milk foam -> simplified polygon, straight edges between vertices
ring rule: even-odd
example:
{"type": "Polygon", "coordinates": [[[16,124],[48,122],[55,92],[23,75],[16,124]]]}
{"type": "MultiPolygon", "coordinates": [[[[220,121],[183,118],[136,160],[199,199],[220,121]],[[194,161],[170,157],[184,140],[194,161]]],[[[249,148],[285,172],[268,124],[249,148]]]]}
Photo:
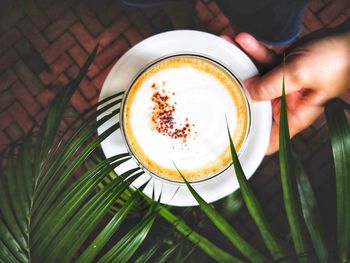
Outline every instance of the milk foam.
{"type": "MultiPolygon", "coordinates": [[[[238,108],[234,96],[243,99],[242,94],[233,78],[228,79],[231,86],[227,87],[227,77],[225,84],[217,76],[194,67],[191,63],[181,63],[175,67],[166,67],[146,76],[140,81],[137,89],[131,97],[131,103],[127,103],[126,120],[126,134],[131,149],[144,166],[155,173],[168,178],[178,180],[178,173],[174,168],[174,164],[191,180],[202,179],[220,171],[230,162],[229,153],[229,142],[227,133],[225,116],[227,117],[228,123],[236,144],[241,144],[240,140],[245,136],[246,128],[239,124],[238,119],[242,111],[242,107],[238,108]],[[174,127],[182,128],[187,121],[190,130],[186,138],[175,138],[158,132],[152,125],[151,113],[155,103],[150,99],[156,91],[168,96],[170,105],[174,105],[175,109],[173,113],[174,127]],[[237,136],[237,126],[241,130],[237,136]]],[[[207,61],[199,60],[203,63],[212,63],[207,61]]]]}

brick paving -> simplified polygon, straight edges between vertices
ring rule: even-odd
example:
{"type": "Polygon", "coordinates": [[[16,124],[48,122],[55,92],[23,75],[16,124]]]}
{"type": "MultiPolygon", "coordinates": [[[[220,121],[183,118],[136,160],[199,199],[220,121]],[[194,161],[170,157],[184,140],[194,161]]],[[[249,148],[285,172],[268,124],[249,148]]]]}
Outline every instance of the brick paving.
{"type": "MultiPolygon", "coordinates": [[[[88,1],[69,0],[65,1],[50,0],[20,1],[0,0],[0,149],[20,138],[34,125],[41,122],[45,116],[47,107],[57,91],[64,87],[76,74],[96,44],[100,43],[100,49],[87,75],[83,80],[79,91],[74,95],[70,108],[71,113],[80,112],[96,102],[104,80],[114,63],[131,47],[147,37],[160,32],[172,29],[171,21],[164,10],[160,8],[150,8],[146,10],[133,9],[125,7],[116,0],[88,1]]],[[[323,185],[329,183],[332,167],[330,146],[323,116],[316,123],[295,137],[294,141],[308,170],[313,176],[313,184],[321,189],[323,185]]],[[[277,156],[266,157],[251,181],[268,212],[268,217],[278,225],[283,225],[281,206],[281,194],[279,185],[277,156]]],[[[350,16],[350,2],[346,0],[312,0],[304,18],[302,36],[321,28],[337,26],[350,16]]],[[[229,21],[222,13],[214,1],[198,0],[195,9],[195,28],[218,35],[223,34],[234,36],[235,32],[229,21]]],[[[256,243],[258,238],[248,230],[246,236],[256,243]]],[[[243,225],[239,220],[245,217],[242,213],[234,220],[234,224],[243,225]]],[[[317,197],[322,201],[322,195],[317,197]]]]}

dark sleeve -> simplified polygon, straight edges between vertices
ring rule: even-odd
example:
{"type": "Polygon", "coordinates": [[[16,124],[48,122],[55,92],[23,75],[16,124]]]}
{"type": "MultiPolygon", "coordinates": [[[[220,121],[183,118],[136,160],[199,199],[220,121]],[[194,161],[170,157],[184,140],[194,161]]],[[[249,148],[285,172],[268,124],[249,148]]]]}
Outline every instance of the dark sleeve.
{"type": "Polygon", "coordinates": [[[306,35],[292,44],[293,45],[289,46],[285,52],[287,53],[301,45],[302,45],[310,41],[320,38],[332,35],[346,32],[350,32],[350,18],[347,19],[347,20],[340,25],[336,27],[332,28],[325,28],[309,33],[311,34],[306,35]]]}
{"type": "Polygon", "coordinates": [[[279,45],[289,43],[297,37],[301,30],[301,26],[304,13],[310,0],[228,0],[216,0],[222,11],[230,20],[234,25],[239,27],[243,31],[250,33],[263,42],[274,45],[279,45]]]}

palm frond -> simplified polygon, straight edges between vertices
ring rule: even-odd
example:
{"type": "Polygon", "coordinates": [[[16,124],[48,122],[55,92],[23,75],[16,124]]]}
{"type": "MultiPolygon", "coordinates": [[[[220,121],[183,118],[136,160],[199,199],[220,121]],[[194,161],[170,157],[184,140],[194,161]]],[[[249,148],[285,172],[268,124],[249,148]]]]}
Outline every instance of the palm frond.
{"type": "Polygon", "coordinates": [[[156,253],[160,248],[161,246],[161,242],[156,242],[156,243],[146,250],[136,259],[134,263],[145,263],[149,261],[156,253]]]}
{"type": "MultiPolygon", "coordinates": [[[[46,175],[46,177],[50,177],[50,172],[57,170],[57,166],[64,161],[62,154],[62,152],[66,152],[71,145],[82,133],[84,131],[90,127],[91,132],[86,135],[93,134],[94,130],[90,126],[95,123],[96,118],[113,107],[117,106],[121,101],[119,97],[123,94],[121,93],[116,94],[116,95],[109,97],[94,105],[81,114],[64,130],[62,135],[58,139],[51,148],[50,152],[47,154],[45,159],[42,164],[39,175],[46,175]],[[73,131],[71,135],[67,139],[65,144],[62,143],[67,133],[73,131]],[[97,110],[95,108],[100,106],[102,107],[97,110]],[[82,123],[78,125],[81,121],[82,123]]],[[[41,178],[40,182],[44,185],[45,179],[41,178]]],[[[78,145],[78,149],[82,144],[78,145]]]]}
{"type": "Polygon", "coordinates": [[[281,102],[279,136],[279,145],[280,149],[279,153],[280,169],[282,188],[284,203],[288,221],[289,224],[294,245],[297,255],[301,257],[301,261],[307,261],[308,253],[308,241],[307,231],[303,217],[302,212],[301,204],[297,187],[295,166],[292,154],[288,123],[287,110],[284,76],[283,77],[282,93],[281,102]]]}
{"type": "MultiPolygon", "coordinates": [[[[96,111],[89,109],[86,116],[82,116],[71,125],[79,124],[67,141],[62,141],[67,129],[60,137],[57,132],[65,106],[85,74],[97,50],[95,49],[76,78],[66,90],[62,90],[50,106],[46,120],[41,127],[37,138],[32,132],[24,140],[20,147],[15,147],[9,150],[1,162],[6,164],[7,169],[0,178],[0,247],[0,260],[7,262],[68,262],[75,258],[82,246],[95,247],[96,243],[89,245],[88,241],[96,227],[100,228],[103,233],[109,233],[102,237],[98,235],[93,240],[97,242],[98,251],[102,250],[107,241],[117,230],[120,223],[134,204],[131,199],[129,204],[116,219],[105,226],[101,225],[102,220],[114,204],[115,200],[129,188],[130,184],[142,174],[138,168],[127,172],[119,177],[114,178],[109,185],[100,191],[96,191],[97,187],[110,171],[130,158],[128,154],[114,156],[95,165],[72,183],[70,182],[74,173],[85,161],[102,141],[119,128],[119,123],[112,126],[97,137],[93,137],[97,128],[110,118],[114,117],[119,113],[120,99],[120,93],[99,103],[101,107],[96,111]],[[117,107],[114,111],[95,122],[96,118],[112,108],[117,107]]],[[[126,259],[135,252],[143,239],[139,239],[139,243],[130,243],[129,252],[125,255],[126,259]]],[[[138,228],[145,232],[149,230],[148,225],[143,225],[138,228]]],[[[93,259],[95,254],[87,249],[85,253],[93,259]]]]}
{"type": "MultiPolygon", "coordinates": [[[[201,235],[195,231],[190,227],[182,220],[164,206],[160,206],[159,211],[159,215],[168,222],[173,225],[176,230],[183,235],[187,237],[188,240],[192,242],[212,258],[218,262],[241,262],[241,261],[229,253],[224,250],[220,248],[212,242],[207,238],[201,235]]],[[[146,201],[153,202],[146,196],[144,196],[146,201]]]]}
{"type": "Polygon", "coordinates": [[[1,247],[2,247],[0,255],[5,258],[13,260],[16,262],[18,261],[21,262],[29,262],[29,260],[27,252],[20,246],[15,238],[11,233],[5,224],[1,219],[0,221],[1,247]]]}
{"type": "Polygon", "coordinates": [[[127,262],[141,244],[146,237],[158,213],[157,211],[157,203],[154,203],[149,209],[145,216],[140,220],[141,221],[121,239],[97,262],[100,263],[107,263],[112,261],[117,258],[119,262],[127,262]]]}
{"type": "Polygon", "coordinates": [[[252,218],[257,226],[262,237],[273,259],[277,261],[287,257],[284,252],[277,239],[273,233],[270,226],[267,221],[263,213],[262,208],[253,191],[250,186],[239,161],[231,136],[230,130],[227,124],[228,137],[229,137],[231,155],[236,176],[238,180],[243,198],[247,208],[252,218]]]}
{"type": "Polygon", "coordinates": [[[349,109],[349,105],[342,101],[338,100],[333,100],[327,104],[325,110],[328,128],[330,133],[332,146],[335,169],[336,181],[336,191],[337,213],[337,242],[339,258],[341,262],[348,262],[349,258],[350,249],[350,137],[349,135],[350,131],[349,124],[345,115],[344,109],[349,109]]]}
{"type": "Polygon", "coordinates": [[[159,263],[164,263],[168,262],[173,255],[174,255],[176,251],[182,244],[183,240],[177,243],[178,244],[173,244],[173,245],[168,247],[165,251],[163,251],[161,256],[156,259],[155,261],[159,263]]]}
{"type": "MultiPolygon", "coordinates": [[[[254,248],[240,236],[236,230],[211,206],[200,196],[188,182],[179,170],[178,171],[180,175],[185,182],[192,195],[196,199],[199,204],[201,209],[228,240],[246,257],[255,262],[269,262],[269,260],[262,254],[254,248]]],[[[235,262],[241,262],[238,258],[235,262]]]]}
{"type": "MultiPolygon", "coordinates": [[[[11,206],[10,202],[10,198],[7,193],[1,179],[5,177],[1,174],[3,174],[3,170],[1,170],[0,185],[0,234],[3,238],[1,243],[5,253],[7,250],[6,258],[12,258],[9,256],[15,257],[19,257],[23,259],[28,259],[28,241],[25,235],[21,229],[20,224],[16,223],[16,215],[11,206]],[[20,255],[16,256],[16,251],[20,255]]],[[[7,175],[12,176],[13,170],[12,168],[7,170],[7,175]]],[[[11,163],[8,164],[12,165],[11,163]]]]}
{"type": "Polygon", "coordinates": [[[106,226],[98,235],[94,240],[79,258],[76,262],[79,263],[86,263],[93,262],[94,259],[106,244],[121,224],[127,216],[135,204],[137,198],[141,198],[140,197],[137,192],[133,192],[135,193],[130,197],[126,203],[112,218],[106,226]]]}
{"type": "Polygon", "coordinates": [[[125,182],[121,180],[116,180],[102,190],[97,193],[80,209],[63,229],[54,237],[46,243],[40,242],[42,245],[37,247],[37,251],[41,252],[40,255],[44,254],[48,261],[46,262],[53,262],[59,258],[64,262],[69,262],[97,224],[109,211],[110,207],[114,204],[114,201],[118,195],[124,191],[134,180],[140,176],[140,172],[129,177],[125,182]]]}
{"type": "MultiPolygon", "coordinates": [[[[87,59],[82,68],[79,72],[76,78],[70,83],[66,89],[62,89],[56,96],[52,102],[49,108],[47,116],[40,130],[37,151],[40,160],[44,159],[44,156],[49,152],[51,147],[52,147],[58,131],[58,128],[65,110],[69,103],[72,96],[78,87],[81,81],[86,74],[98,50],[98,46],[97,45],[87,59]]],[[[37,164],[40,166],[40,163],[37,164]]]]}
{"type": "Polygon", "coordinates": [[[17,173],[15,168],[16,166],[16,162],[13,151],[9,157],[7,161],[7,174],[11,176],[7,176],[7,184],[9,191],[9,200],[15,216],[19,227],[22,233],[26,240],[28,239],[28,234],[29,232],[27,218],[27,209],[23,203],[23,195],[18,192],[24,188],[22,183],[19,178],[19,174],[17,173]]]}
{"type": "MultiPolygon", "coordinates": [[[[194,230],[190,227],[180,218],[170,211],[167,207],[163,205],[159,205],[159,215],[165,220],[172,225],[178,232],[184,236],[196,246],[206,253],[209,256],[218,262],[240,262],[237,258],[222,249],[216,245],[207,238],[201,235],[194,230]]],[[[144,194],[142,192],[138,191],[143,197],[146,202],[150,205],[154,203],[154,201],[144,194]]],[[[112,180],[118,177],[114,171],[111,171],[109,177],[112,180]]],[[[93,157],[96,164],[102,160],[96,156],[93,157]]],[[[116,206],[112,211],[118,212],[120,208],[116,206]]],[[[130,188],[126,191],[133,192],[136,191],[130,188]]],[[[125,200],[129,200],[127,199],[130,198],[130,194],[128,194],[125,200]]],[[[101,187],[105,187],[106,183],[102,183],[101,187]]],[[[107,185],[111,181],[107,180],[107,185]]]]}
{"type": "Polygon", "coordinates": [[[329,262],[329,253],[326,241],[324,228],[322,224],[321,216],[316,199],[315,195],[305,169],[303,167],[301,162],[296,154],[293,155],[296,171],[296,176],[298,189],[300,197],[303,214],[305,221],[307,227],[316,253],[320,262],[323,263],[329,262]]]}
{"type": "Polygon", "coordinates": [[[35,229],[33,225],[33,232],[35,233],[32,239],[32,246],[34,246],[37,241],[43,242],[47,239],[51,238],[64,226],[65,226],[70,219],[87,199],[96,188],[98,183],[113,169],[128,160],[124,154],[112,157],[100,163],[88,171],[64,192],[60,196],[58,200],[52,205],[50,210],[41,218],[40,223],[35,229]],[[49,229],[52,236],[47,234],[49,229]],[[53,220],[56,220],[54,225],[52,225],[53,220]],[[43,241],[42,236],[46,237],[43,241]]]}
{"type": "Polygon", "coordinates": [[[188,261],[186,260],[189,259],[196,248],[196,247],[194,244],[191,249],[185,254],[184,255],[180,254],[178,254],[177,259],[176,257],[175,262],[179,263],[183,263],[188,261]]]}
{"type": "Polygon", "coordinates": [[[43,177],[41,182],[37,185],[36,195],[34,196],[35,204],[33,207],[33,213],[37,213],[39,219],[40,218],[44,210],[49,206],[63,188],[66,183],[77,169],[100,144],[105,139],[119,128],[119,122],[106,130],[99,136],[95,138],[84,147],[76,158],[72,161],[71,158],[86,141],[95,133],[96,129],[106,121],[114,116],[118,112],[114,112],[104,117],[99,121],[98,121],[96,126],[91,127],[87,129],[78,137],[74,143],[70,143],[65,150],[61,152],[62,159],[58,157],[52,164],[50,167],[50,171],[47,171],[43,177]],[[68,167],[65,166],[70,160],[71,162],[68,167]],[[55,185],[55,189],[51,189],[53,185],[55,185]]]}

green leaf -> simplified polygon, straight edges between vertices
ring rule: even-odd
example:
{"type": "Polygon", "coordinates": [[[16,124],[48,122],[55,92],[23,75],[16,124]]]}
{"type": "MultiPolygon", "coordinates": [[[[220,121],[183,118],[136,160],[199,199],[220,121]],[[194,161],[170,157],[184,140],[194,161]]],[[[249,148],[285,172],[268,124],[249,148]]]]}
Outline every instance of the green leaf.
{"type": "MultiPolygon", "coordinates": [[[[60,148],[56,146],[61,145],[60,141],[63,141],[64,137],[73,130],[72,136],[69,136],[68,140],[71,140],[71,137],[75,134],[76,130],[82,130],[88,125],[95,122],[97,118],[104,114],[109,110],[117,105],[121,103],[124,92],[120,92],[111,96],[110,96],[103,99],[97,103],[91,106],[86,110],[79,114],[66,128],[62,133],[62,135],[58,137],[58,139],[54,147],[52,147],[56,150],[60,148]]],[[[49,154],[51,155],[51,151],[49,154]]]]}
{"type": "MultiPolygon", "coordinates": [[[[0,239],[7,248],[8,250],[7,254],[11,253],[19,262],[27,262],[29,261],[27,256],[20,246],[9,231],[5,224],[3,222],[0,217],[0,239]]],[[[5,250],[4,253],[6,252],[5,250]]]]}
{"type": "MultiPolygon", "coordinates": [[[[67,163],[72,157],[83,145],[90,137],[94,135],[97,128],[109,119],[115,116],[119,111],[115,111],[110,114],[104,117],[95,124],[90,126],[89,123],[85,123],[81,128],[76,129],[64,145],[61,150],[59,154],[55,156],[54,160],[47,160],[50,166],[47,170],[45,169],[41,169],[39,179],[40,177],[40,181],[37,185],[36,190],[35,201],[40,204],[40,201],[36,201],[40,198],[40,195],[44,195],[46,198],[46,192],[43,192],[43,187],[45,187],[45,190],[49,190],[47,185],[49,185],[56,181],[56,177],[58,177],[61,169],[64,169],[67,163]]],[[[111,131],[113,128],[117,129],[119,128],[119,123],[118,123],[107,130],[111,131]]],[[[94,140],[97,141],[101,136],[102,138],[102,134],[94,140]]],[[[103,134],[106,135],[106,130],[103,134]]],[[[61,176],[59,180],[62,180],[61,176]]],[[[35,212],[36,207],[34,207],[35,212]]],[[[44,162],[45,165],[45,159],[44,162]]]]}
{"type": "Polygon", "coordinates": [[[107,225],[99,234],[79,258],[76,262],[79,263],[86,263],[93,262],[96,256],[101,250],[112,236],[124,220],[130,211],[136,203],[136,198],[140,196],[135,192],[128,200],[124,206],[116,213],[107,225]]]}
{"type": "Polygon", "coordinates": [[[95,189],[98,184],[111,170],[130,159],[127,154],[121,154],[102,161],[94,167],[90,169],[83,175],[61,195],[60,199],[56,203],[52,205],[50,209],[44,216],[37,228],[33,229],[32,246],[34,248],[38,241],[44,243],[52,238],[62,227],[66,225],[68,221],[86,200],[95,189]],[[56,223],[52,226],[52,222],[56,223]]]}
{"type": "MultiPolygon", "coordinates": [[[[23,225],[25,226],[24,233],[27,239],[29,235],[28,222],[28,221],[30,205],[30,201],[26,193],[27,190],[25,180],[24,181],[25,173],[21,163],[20,157],[18,156],[15,162],[13,159],[14,172],[11,178],[9,176],[8,178],[8,182],[12,184],[15,184],[15,186],[11,186],[12,189],[16,189],[16,194],[15,192],[16,197],[14,198],[14,195],[12,195],[11,199],[13,198],[16,199],[15,202],[18,202],[19,209],[21,210],[18,219],[19,220],[23,221],[23,225]]],[[[20,149],[20,152],[21,151],[24,149],[20,149]]],[[[22,153],[21,152],[18,154],[20,155],[22,153]]]]}
{"type": "Polygon", "coordinates": [[[247,180],[244,173],[238,158],[228,125],[227,123],[228,138],[229,137],[231,155],[234,167],[235,173],[239,183],[242,196],[246,206],[260,233],[268,249],[274,260],[278,261],[286,257],[286,256],[282,248],[279,244],[271,229],[271,227],[268,223],[263,213],[262,208],[247,180]]]}
{"type": "MultiPolygon", "coordinates": [[[[8,167],[4,178],[8,184],[0,183],[0,262],[70,262],[76,256],[77,252],[106,214],[119,196],[124,194],[134,180],[144,172],[138,173],[139,169],[131,170],[120,177],[110,181],[112,186],[95,193],[95,188],[112,169],[130,157],[126,155],[113,157],[99,164],[71,183],[72,176],[75,172],[107,136],[120,128],[118,123],[96,138],[95,133],[98,127],[119,113],[119,109],[95,122],[96,117],[115,106],[120,105],[119,93],[113,98],[117,99],[111,103],[109,98],[99,104],[101,108],[93,113],[93,107],[75,120],[68,130],[73,129],[73,135],[66,141],[62,140],[65,133],[61,136],[57,133],[60,122],[71,97],[84,76],[96,53],[96,48],[74,81],[66,89],[62,89],[50,105],[48,115],[38,134],[29,134],[20,145],[11,152],[8,159],[1,159],[1,163],[8,167]]],[[[121,221],[129,212],[128,201],[132,202],[132,198],[128,197],[121,207],[119,216],[110,224],[106,226],[105,230],[97,241],[101,249],[106,243],[111,233],[117,229],[121,221]]],[[[133,253],[126,253],[125,260],[133,253]]]]}
{"type": "Polygon", "coordinates": [[[67,107],[70,100],[72,96],[78,87],[81,81],[86,74],[97,52],[98,46],[97,45],[87,59],[82,68],[79,72],[76,78],[70,83],[66,89],[62,89],[56,96],[48,110],[48,113],[43,125],[39,134],[39,140],[38,146],[40,150],[38,154],[39,159],[42,160],[49,150],[53,144],[56,135],[57,135],[59,124],[62,118],[64,112],[67,107]]]}
{"type": "MultiPolygon", "coordinates": [[[[91,128],[91,124],[95,125],[96,118],[105,113],[112,108],[119,105],[122,99],[115,99],[123,93],[119,93],[115,95],[105,99],[93,106],[89,109],[81,114],[66,129],[48,154],[43,161],[43,164],[40,170],[40,174],[45,178],[40,180],[46,182],[45,176],[49,176],[52,170],[56,170],[58,164],[60,164],[60,159],[62,152],[65,152],[70,145],[81,136],[82,136],[82,132],[86,132],[86,129],[91,128]],[[64,144],[62,142],[68,134],[68,132],[72,132],[67,139],[64,144]],[[90,112],[96,109],[97,106],[102,106],[96,111],[92,113],[90,112]],[[82,122],[79,126],[76,125],[82,122]],[[50,164],[50,166],[47,165],[50,164]]],[[[95,131],[94,129],[91,130],[95,131]]]]}
{"type": "MultiPolygon", "coordinates": [[[[123,94],[123,92],[117,94],[113,95],[102,100],[96,104],[92,106],[80,114],[63,132],[61,136],[58,136],[56,143],[51,146],[51,150],[44,156],[44,160],[39,158],[42,150],[40,143],[37,143],[37,146],[35,150],[35,156],[38,156],[34,160],[34,166],[35,182],[37,183],[41,176],[46,173],[48,168],[48,164],[51,164],[53,160],[56,160],[57,154],[63,151],[62,149],[62,145],[67,145],[67,143],[63,144],[64,138],[68,136],[68,141],[73,141],[75,134],[77,134],[91,123],[96,120],[96,117],[103,113],[115,105],[110,102],[115,100],[115,99],[123,94]],[[73,134],[70,136],[67,135],[73,130],[73,134]],[[79,126],[77,125],[81,122],[83,123],[79,126]],[[97,111],[96,107],[100,107],[97,111]]],[[[39,134],[38,138],[41,138],[42,134],[39,134]]],[[[53,106],[51,103],[49,107],[53,106]]]]}
{"type": "MultiPolygon", "coordinates": [[[[52,179],[57,177],[53,175],[52,176],[49,181],[49,184],[41,194],[36,201],[38,205],[33,207],[33,212],[37,218],[42,217],[46,210],[57,197],[59,193],[63,188],[68,179],[71,177],[74,172],[86,159],[101,142],[119,128],[119,123],[109,128],[101,134],[86,146],[80,153],[70,164],[63,172],[62,174],[55,173],[55,175],[62,175],[55,180],[52,179]],[[52,184],[56,185],[54,189],[52,189],[52,184]]],[[[75,142],[72,146],[72,148],[79,148],[78,144],[82,142],[75,142]]],[[[68,162],[69,158],[63,162],[68,162]]]]}
{"type": "Polygon", "coordinates": [[[148,212],[132,230],[131,230],[110,249],[97,263],[106,263],[115,261],[117,258],[117,261],[123,263],[128,261],[142,243],[146,237],[149,231],[152,226],[157,214],[154,210],[157,203],[149,208],[148,212]]]}
{"type": "Polygon", "coordinates": [[[308,177],[303,167],[301,162],[296,154],[293,154],[296,168],[296,176],[297,182],[301,203],[303,214],[307,228],[308,228],[313,245],[316,253],[320,262],[325,263],[329,262],[329,253],[327,245],[325,240],[324,231],[321,221],[321,216],[318,207],[317,202],[308,177]]]}
{"type": "MultiPolygon", "coordinates": [[[[243,262],[232,255],[231,255],[225,251],[214,244],[209,240],[192,229],[181,219],[175,215],[168,209],[165,206],[159,205],[159,215],[164,219],[174,226],[175,229],[202,250],[208,255],[218,262],[223,262],[232,263],[236,262],[241,263],[239,262],[243,262]]],[[[140,193],[149,204],[153,204],[154,201],[141,192],[140,193]]]]}
{"type": "MultiPolygon", "coordinates": [[[[20,262],[11,252],[4,243],[3,243],[0,238],[0,262],[7,263],[16,263],[20,262]]],[[[27,260],[26,262],[28,262],[27,260]]]]}
{"type": "Polygon", "coordinates": [[[196,246],[192,246],[192,248],[186,253],[188,254],[182,255],[178,255],[179,257],[181,256],[181,258],[178,258],[177,256],[177,260],[175,262],[179,263],[183,263],[187,262],[187,259],[190,258],[190,257],[196,248],[196,246]]]}
{"type": "MultiPolygon", "coordinates": [[[[29,255],[29,232],[30,216],[30,212],[32,197],[33,186],[32,181],[33,176],[32,174],[31,157],[29,153],[29,148],[30,132],[24,139],[23,143],[19,149],[17,160],[11,164],[15,166],[13,173],[8,175],[8,182],[14,183],[16,184],[15,188],[11,185],[11,190],[16,189],[17,201],[14,202],[20,202],[20,207],[21,211],[19,214],[17,209],[16,212],[18,216],[17,219],[21,221],[24,227],[24,237],[20,237],[20,239],[25,239],[26,241],[25,251],[27,258],[29,255]]],[[[10,222],[11,226],[15,222],[10,222]]],[[[11,199],[14,197],[12,194],[11,199]]]]}
{"type": "Polygon", "coordinates": [[[302,213],[301,204],[297,187],[295,165],[292,155],[288,123],[287,109],[284,77],[283,75],[283,81],[280,116],[279,139],[279,145],[280,149],[279,154],[281,179],[284,203],[294,245],[297,254],[300,258],[300,261],[307,261],[307,247],[308,249],[307,240],[307,232],[302,213]],[[306,255],[306,258],[302,257],[306,255]]]}
{"type": "MultiPolygon", "coordinates": [[[[93,59],[96,54],[98,46],[96,47],[88,58],[83,67],[80,71],[78,75],[74,80],[66,89],[62,89],[51,104],[49,108],[49,111],[46,119],[39,134],[39,142],[37,143],[38,147],[36,152],[37,160],[35,163],[36,178],[35,179],[35,188],[38,188],[38,182],[40,178],[41,185],[47,182],[41,178],[43,170],[39,168],[41,168],[45,159],[52,149],[52,147],[54,144],[54,139],[57,134],[59,124],[63,115],[63,113],[71,97],[77,88],[80,82],[85,75],[93,59]]],[[[42,192],[39,186],[39,192],[37,189],[36,195],[42,192]]],[[[51,174],[44,171],[44,175],[50,176],[51,174]]],[[[65,162],[61,162],[62,166],[66,164],[65,162]]],[[[35,212],[36,207],[34,207],[35,212]]]]}
{"type": "Polygon", "coordinates": [[[254,248],[241,237],[238,233],[219,213],[211,206],[207,203],[205,201],[193,188],[179,170],[178,171],[180,175],[185,182],[192,195],[196,199],[199,204],[201,209],[221,232],[225,236],[226,236],[231,243],[247,258],[254,262],[269,262],[269,260],[262,254],[254,248]]]}
{"type": "Polygon", "coordinates": [[[163,251],[161,256],[155,260],[158,263],[164,263],[168,262],[168,258],[169,260],[171,256],[172,257],[175,252],[181,245],[183,241],[182,241],[172,245],[165,251],[163,251]]]}
{"type": "Polygon", "coordinates": [[[350,238],[350,135],[350,129],[343,109],[350,107],[343,102],[338,100],[333,100],[327,104],[325,110],[328,128],[330,133],[332,146],[335,169],[336,181],[337,220],[337,237],[338,255],[341,262],[349,262],[350,238]]]}
{"type": "Polygon", "coordinates": [[[26,217],[25,212],[25,208],[22,202],[22,195],[18,194],[20,188],[17,183],[17,175],[14,168],[15,164],[13,156],[14,154],[13,152],[9,154],[11,155],[7,161],[8,161],[7,168],[7,178],[9,193],[9,200],[18,224],[22,233],[23,236],[27,237],[28,235],[28,226],[26,217]]]}
{"type": "MultiPolygon", "coordinates": [[[[114,206],[112,207],[110,211],[112,215],[113,215],[119,211],[122,206],[126,204],[127,200],[132,196],[135,191],[133,188],[129,187],[121,194],[115,202],[114,206]]],[[[147,210],[148,204],[141,198],[139,199],[137,199],[137,202],[130,213],[129,212],[130,217],[138,217],[143,216],[144,213],[143,213],[146,208],[147,210]]],[[[113,169],[104,179],[99,183],[98,187],[101,189],[106,185],[110,183],[110,182],[118,177],[118,176],[113,169]]],[[[87,169],[91,169],[91,167],[95,164],[97,164],[103,160],[95,154],[93,154],[89,160],[85,163],[87,169]]],[[[142,188],[138,188],[139,191],[142,188]]]]}
{"type": "MultiPolygon", "coordinates": [[[[13,236],[16,241],[20,246],[22,251],[27,251],[28,249],[27,239],[26,239],[21,230],[19,225],[16,221],[15,215],[10,206],[10,203],[0,178],[0,210],[1,218],[6,226],[8,227],[9,231],[13,236]]],[[[6,175],[9,176],[13,176],[10,174],[6,175]]],[[[2,236],[1,234],[0,237],[2,236]]]]}
{"type": "Polygon", "coordinates": [[[25,209],[26,217],[29,218],[29,212],[31,205],[33,194],[33,171],[31,162],[30,147],[31,131],[24,139],[22,146],[20,147],[17,164],[17,168],[18,178],[21,182],[22,199],[24,203],[25,209]]]}
{"type": "Polygon", "coordinates": [[[136,259],[134,263],[145,263],[149,261],[155,254],[159,249],[161,245],[161,243],[159,242],[155,243],[155,244],[145,251],[136,259]]]}
{"type": "Polygon", "coordinates": [[[66,262],[70,261],[96,225],[109,210],[113,204],[115,199],[136,179],[143,173],[143,172],[134,174],[138,169],[127,171],[121,178],[129,177],[126,181],[116,179],[110,184],[97,193],[72,217],[70,221],[54,238],[49,240],[50,244],[43,244],[44,246],[40,248],[45,257],[48,262],[54,262],[59,258],[62,262],[66,262]]]}

